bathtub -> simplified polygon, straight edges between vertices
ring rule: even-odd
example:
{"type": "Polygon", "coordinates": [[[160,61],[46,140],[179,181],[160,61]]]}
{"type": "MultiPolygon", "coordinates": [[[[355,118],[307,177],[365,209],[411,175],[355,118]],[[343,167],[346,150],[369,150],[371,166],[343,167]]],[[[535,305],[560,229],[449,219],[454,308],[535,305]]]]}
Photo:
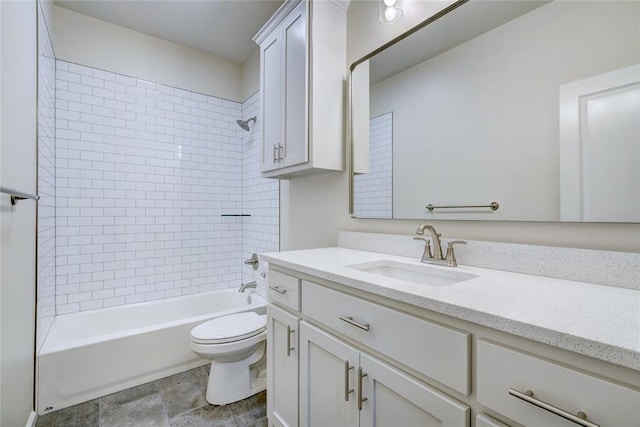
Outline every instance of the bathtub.
{"type": "Polygon", "coordinates": [[[47,413],[209,363],[190,350],[190,330],[198,324],[213,318],[238,312],[255,311],[261,314],[266,313],[266,300],[255,293],[240,293],[235,290],[222,290],[162,300],[57,316],[37,358],[38,365],[37,404],[39,414],[47,413]]]}

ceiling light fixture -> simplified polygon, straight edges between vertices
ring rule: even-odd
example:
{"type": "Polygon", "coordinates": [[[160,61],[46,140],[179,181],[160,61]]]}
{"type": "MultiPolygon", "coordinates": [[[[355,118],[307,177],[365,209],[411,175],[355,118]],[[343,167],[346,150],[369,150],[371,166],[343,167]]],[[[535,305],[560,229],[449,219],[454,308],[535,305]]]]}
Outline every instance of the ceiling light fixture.
{"type": "Polygon", "coordinates": [[[397,22],[401,19],[403,15],[402,4],[401,5],[402,0],[379,0],[379,21],[385,24],[393,24],[397,22]]]}

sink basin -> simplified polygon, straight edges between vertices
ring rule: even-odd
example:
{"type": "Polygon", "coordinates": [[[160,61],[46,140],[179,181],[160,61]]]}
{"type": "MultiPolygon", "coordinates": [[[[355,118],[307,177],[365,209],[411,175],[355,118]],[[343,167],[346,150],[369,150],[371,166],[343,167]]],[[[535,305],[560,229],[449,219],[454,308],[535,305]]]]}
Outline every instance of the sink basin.
{"type": "Polygon", "coordinates": [[[477,277],[476,275],[452,270],[451,271],[429,267],[430,266],[408,264],[400,262],[388,260],[384,260],[360,264],[346,265],[345,267],[371,274],[415,283],[435,287],[442,287],[477,277]]]}

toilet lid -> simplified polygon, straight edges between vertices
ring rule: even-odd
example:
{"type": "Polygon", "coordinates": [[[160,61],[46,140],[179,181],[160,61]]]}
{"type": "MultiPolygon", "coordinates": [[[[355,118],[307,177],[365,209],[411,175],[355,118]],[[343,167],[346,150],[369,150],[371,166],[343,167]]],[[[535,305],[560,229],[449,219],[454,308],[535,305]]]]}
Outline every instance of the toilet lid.
{"type": "Polygon", "coordinates": [[[266,328],[266,316],[261,316],[254,312],[244,312],[216,318],[199,325],[191,330],[191,337],[194,342],[202,344],[217,344],[236,341],[251,337],[263,332],[266,328]]]}

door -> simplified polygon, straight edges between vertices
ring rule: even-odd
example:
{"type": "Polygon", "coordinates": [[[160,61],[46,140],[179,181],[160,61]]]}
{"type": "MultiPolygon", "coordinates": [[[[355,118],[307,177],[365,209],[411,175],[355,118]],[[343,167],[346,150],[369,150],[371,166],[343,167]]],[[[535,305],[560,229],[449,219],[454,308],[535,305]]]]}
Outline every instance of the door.
{"type": "Polygon", "coordinates": [[[306,47],[307,23],[304,1],[299,6],[287,16],[282,25],[283,55],[283,64],[285,84],[284,123],[284,153],[281,153],[282,161],[281,167],[288,167],[308,162],[307,116],[307,51],[306,47]]]}
{"type": "Polygon", "coordinates": [[[640,65],[635,65],[567,84],[560,87],[560,143],[561,217],[562,221],[617,222],[640,222],[640,65]]]}
{"type": "Polygon", "coordinates": [[[298,426],[298,329],[299,319],[269,303],[267,311],[267,354],[268,374],[267,412],[270,424],[280,427],[293,426],[298,426]]]}
{"type": "Polygon", "coordinates": [[[462,427],[470,425],[470,409],[465,405],[367,354],[363,352],[360,355],[360,363],[362,370],[362,398],[366,399],[362,404],[362,410],[360,414],[360,427],[380,427],[384,426],[393,427],[412,427],[416,426],[427,427],[462,427]]]}
{"type": "Polygon", "coordinates": [[[262,126],[262,145],[261,172],[280,168],[279,153],[279,146],[283,145],[282,132],[282,124],[283,118],[282,109],[283,99],[282,92],[284,81],[284,72],[282,68],[282,41],[280,37],[280,31],[275,30],[261,43],[261,77],[262,115],[263,119],[262,126]]]}
{"type": "Polygon", "coordinates": [[[356,381],[358,364],[358,351],[354,348],[302,320],[300,327],[300,425],[312,427],[357,427],[359,423],[358,417],[356,381]]]}

